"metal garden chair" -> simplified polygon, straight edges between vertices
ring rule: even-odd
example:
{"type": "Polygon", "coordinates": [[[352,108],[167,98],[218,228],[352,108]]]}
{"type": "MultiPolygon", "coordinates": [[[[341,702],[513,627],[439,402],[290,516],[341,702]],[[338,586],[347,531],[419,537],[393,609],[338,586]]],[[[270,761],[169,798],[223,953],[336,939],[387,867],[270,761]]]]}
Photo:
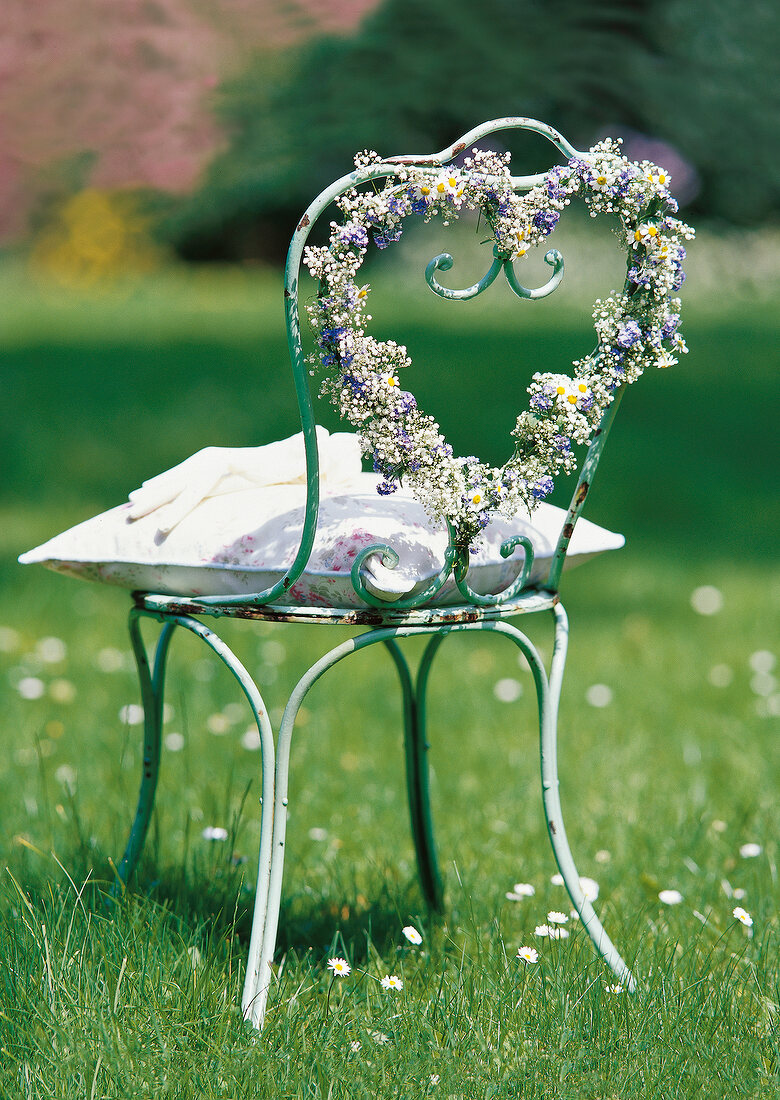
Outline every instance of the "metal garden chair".
{"type": "Polygon", "coordinates": [[[201,596],[136,590],[129,623],[145,714],[143,769],[138,807],[118,874],[127,882],[138,860],[150,822],[159,768],[166,659],[177,627],[197,635],[232,672],[248,701],[260,734],[262,755],[262,821],[255,907],[242,1005],[245,1017],[261,1028],[272,979],[284,860],[291,741],[298,711],[314,683],[338,662],[371,645],[384,644],[397,670],[404,703],[406,770],[412,830],[422,892],[432,910],[442,910],[443,894],[429,806],[425,718],[426,685],[436,653],[448,634],[488,631],[505,637],[523,653],[533,675],[539,711],[543,806],[553,852],[571,900],[598,952],[629,991],[636,983],[580,886],[562,818],[556,757],[557,716],[567,650],[568,620],[558,593],[562,569],[624,388],[650,363],[665,367],[684,346],[677,332],[677,302],[669,297],[680,284],[686,227],[677,222],[663,172],[654,165],[631,165],[609,141],[580,153],[552,128],[527,118],[507,118],[482,124],[442,152],[427,156],[357,157],[355,170],[321,193],[303,215],[293,236],[286,267],[284,295],[289,343],[305,448],[307,510],[296,555],[286,573],[259,593],[201,596]],[[554,271],[546,286],[530,291],[519,282],[513,264],[550,234],[569,198],[580,195],[595,213],[614,214],[629,259],[624,291],[596,307],[597,349],[574,367],[573,375],[535,375],[529,411],[519,416],[512,461],[495,471],[473,459],[458,460],[398,382],[397,367],[405,365],[405,349],[373,341],[366,334],[363,288],[355,278],[371,236],[381,249],[397,237],[405,217],[456,216],[465,205],[484,213],[494,242],[492,263],[483,280],[461,292],[440,287],[435,274],[453,265],[445,253],[430,262],[425,276],[433,292],[455,301],[481,294],[502,272],[518,297],[535,300],[552,292],[563,276],[563,258],[554,250],[544,257],[554,271]],[[353,597],[347,607],[295,604],[296,587],[310,560],[318,523],[320,454],[308,378],[321,370],[325,390],[359,431],[381,477],[379,492],[389,494],[403,479],[449,531],[443,566],[410,594],[390,602],[369,583],[369,565],[379,562],[390,573],[399,561],[391,540],[362,548],[351,568],[353,597]],[[223,617],[290,623],[342,624],[364,629],[320,657],[293,688],[275,742],[261,693],[247,670],[215,632],[214,620],[223,617]],[[521,533],[503,541],[501,556],[514,566],[515,577],[498,591],[478,592],[470,583],[471,548],[495,514],[535,502],[551,489],[553,472],[576,470],[572,441],[589,444],[577,470],[573,496],[545,572],[534,574],[534,541],[521,533]],[[525,129],[546,137],[563,158],[546,174],[513,177],[506,161],[493,152],[469,152],[473,144],[498,131],[525,129]],[[317,338],[315,356],[304,355],[299,327],[298,280],[303,259],[319,280],[320,296],[310,310],[317,338]],[[545,612],[554,620],[554,647],[548,670],[529,638],[515,624],[516,617],[545,612]],[[336,200],[342,210],[326,246],[304,252],[311,228],[336,200]],[[418,635],[430,636],[415,680],[399,641],[418,635]],[[152,662],[148,657],[140,627],[142,619],[163,624],[152,662]],[[457,602],[436,604],[446,583],[457,602]]]}

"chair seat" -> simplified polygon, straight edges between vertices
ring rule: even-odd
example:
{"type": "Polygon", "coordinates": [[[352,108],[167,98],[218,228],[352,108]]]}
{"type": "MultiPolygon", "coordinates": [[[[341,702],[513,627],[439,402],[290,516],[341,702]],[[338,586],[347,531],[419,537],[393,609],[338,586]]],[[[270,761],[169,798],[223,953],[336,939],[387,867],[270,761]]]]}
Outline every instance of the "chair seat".
{"type": "MultiPolygon", "coordinates": [[[[204,499],[168,533],[161,532],[155,512],[131,521],[127,503],[75,526],[19,558],[24,563],[38,562],[62,573],[168,597],[245,596],[266,590],[282,578],[298,551],[305,514],[305,484],[247,487],[204,499]]],[[[389,604],[419,592],[443,565],[448,531],[428,518],[422,505],[403,488],[389,498],[377,495],[377,475],[362,473],[321,498],[316,540],[305,572],[264,616],[251,606],[244,617],[295,617],[316,621],[307,609],[335,609],[344,617],[360,609],[367,622],[386,621],[384,610],[368,609],[352,586],[350,571],[356,556],[368,546],[382,542],[395,548],[400,560],[396,569],[387,568],[378,553],[366,559],[363,582],[371,593],[389,604]]],[[[519,513],[510,519],[496,518],[485,531],[481,544],[472,555],[468,582],[480,595],[500,592],[513,582],[524,562],[522,546],[507,560],[499,553],[502,542],[515,535],[527,535],[536,551],[527,586],[533,590],[544,583],[566,513],[558,507],[541,503],[532,515],[519,513]]],[[[623,545],[623,537],[580,518],[568,550],[567,567],[623,545]]],[[[430,605],[447,608],[464,602],[451,576],[430,605]]],[[[318,621],[334,621],[334,615],[323,614],[318,621]]]]}

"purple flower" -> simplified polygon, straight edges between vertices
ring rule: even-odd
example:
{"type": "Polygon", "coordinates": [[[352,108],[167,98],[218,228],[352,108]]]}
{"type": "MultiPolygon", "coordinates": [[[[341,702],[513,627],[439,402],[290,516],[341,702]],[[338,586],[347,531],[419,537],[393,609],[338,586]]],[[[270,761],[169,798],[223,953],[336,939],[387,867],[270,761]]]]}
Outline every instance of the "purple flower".
{"type": "Polygon", "coordinates": [[[639,324],[634,320],[630,319],[619,324],[617,337],[616,341],[619,347],[626,348],[632,347],[641,340],[642,336],[641,330],[639,324]]]}
{"type": "Polygon", "coordinates": [[[561,215],[556,211],[539,211],[534,215],[533,222],[534,226],[546,235],[553,231],[561,215]]]}
{"type": "Polygon", "coordinates": [[[365,248],[368,244],[368,237],[364,228],[359,224],[352,222],[348,222],[339,228],[338,232],[341,242],[355,245],[359,248],[365,248]]]}
{"type": "Polygon", "coordinates": [[[553,444],[560,453],[567,454],[571,452],[571,441],[566,435],[558,434],[553,437],[553,444]]]}
{"type": "Polygon", "coordinates": [[[628,274],[629,281],[638,286],[649,286],[650,282],[650,274],[642,271],[640,267],[634,266],[629,269],[628,274]]]}
{"type": "Polygon", "coordinates": [[[678,314],[670,313],[665,318],[661,331],[663,339],[669,339],[675,334],[680,322],[680,317],[678,314]]]}
{"type": "Polygon", "coordinates": [[[336,343],[341,336],[345,335],[346,331],[345,327],[329,327],[323,328],[320,334],[319,343],[321,347],[325,347],[326,345],[336,343]]]}
{"type": "Polygon", "coordinates": [[[398,488],[397,482],[392,481],[386,478],[377,484],[376,490],[379,495],[384,496],[388,496],[396,492],[398,488]]]}
{"type": "Polygon", "coordinates": [[[540,500],[549,495],[552,491],[554,487],[553,479],[549,476],[545,475],[538,479],[531,489],[531,493],[535,500],[540,500]]]}
{"type": "Polygon", "coordinates": [[[402,227],[399,225],[392,227],[385,227],[374,230],[374,242],[379,249],[384,249],[391,243],[398,241],[402,234],[402,227]]]}
{"type": "Polygon", "coordinates": [[[533,409],[538,412],[544,412],[548,411],[552,408],[553,400],[553,395],[546,389],[533,395],[530,400],[530,404],[533,409]]]}
{"type": "Polygon", "coordinates": [[[416,215],[421,215],[425,213],[428,207],[428,204],[424,198],[411,200],[411,212],[416,215]]]}

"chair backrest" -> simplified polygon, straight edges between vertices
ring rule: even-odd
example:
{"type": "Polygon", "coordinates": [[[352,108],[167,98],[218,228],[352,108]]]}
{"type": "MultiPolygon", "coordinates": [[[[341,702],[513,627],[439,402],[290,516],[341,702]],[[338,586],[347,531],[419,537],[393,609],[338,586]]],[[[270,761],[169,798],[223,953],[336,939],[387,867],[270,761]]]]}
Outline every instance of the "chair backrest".
{"type": "MultiPolygon", "coordinates": [[[[255,602],[268,603],[291,586],[305,569],[315,538],[319,500],[319,465],[310,377],[322,375],[322,389],[362,436],[383,479],[382,489],[391,492],[401,477],[449,530],[449,546],[442,572],[417,598],[392,606],[413,608],[430,599],[452,572],[466,603],[499,604],[518,595],[531,567],[532,549],[528,540],[517,536],[501,548],[506,557],[522,543],[526,564],[516,582],[499,596],[478,596],[468,585],[469,548],[496,510],[534,504],[551,490],[554,474],[577,472],[576,486],[544,588],[556,591],[571,536],[586,499],[625,385],[634,381],[648,364],[669,365],[673,352],[686,350],[677,330],[679,302],[670,297],[682,282],[683,242],[692,234],[678,219],[663,170],[647,162],[632,164],[621,155],[618,143],[606,140],[587,152],[576,151],[555,129],[534,120],[516,117],[485,122],[439,153],[381,158],[371,153],[356,157],[356,168],[323,191],[305,211],[292,237],[286,265],[284,293],[288,339],[306,451],[308,496],[305,521],[298,553],[286,576],[255,602]],[[397,368],[408,363],[405,347],[375,340],[366,332],[365,300],[369,287],[359,285],[358,271],[372,240],[381,249],[397,238],[406,218],[456,217],[464,207],[481,211],[493,237],[493,259],[485,277],[462,292],[439,286],[435,272],[451,268],[452,258],[443,253],[429,262],[425,278],[434,293],[449,299],[470,299],[486,290],[502,272],[518,297],[536,299],[554,292],[563,275],[563,257],[554,249],[544,255],[553,272],[545,286],[531,290],[520,284],[513,265],[531,248],[546,241],[571,197],[581,197],[592,213],[615,215],[628,258],[624,289],[594,307],[598,346],[566,375],[536,374],[529,389],[530,409],[520,413],[514,432],[515,454],[498,470],[472,459],[458,459],[414,397],[400,388],[397,368]],[[514,177],[507,157],[478,147],[479,141],[499,130],[528,130],[546,137],[562,158],[547,173],[514,177]],[[298,298],[302,262],[319,282],[318,300],[308,307],[317,342],[316,353],[306,355],[302,346],[298,298]],[[313,225],[336,202],[342,220],[331,222],[328,244],[306,247],[313,225]],[[588,444],[579,469],[571,444],[588,444]]],[[[398,561],[391,546],[368,546],[355,563],[352,582],[366,602],[374,603],[361,582],[361,567],[367,555],[381,551],[390,566],[398,561]]]]}

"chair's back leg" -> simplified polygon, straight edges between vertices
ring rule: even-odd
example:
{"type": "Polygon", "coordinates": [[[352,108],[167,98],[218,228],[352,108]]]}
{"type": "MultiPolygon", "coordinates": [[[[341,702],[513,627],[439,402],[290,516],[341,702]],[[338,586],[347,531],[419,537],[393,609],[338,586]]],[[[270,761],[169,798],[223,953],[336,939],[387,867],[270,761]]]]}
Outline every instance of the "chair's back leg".
{"type": "Polygon", "coordinates": [[[175,624],[166,622],[160,634],[155,654],[154,669],[150,670],[147,653],[141,634],[139,612],[132,610],[129,621],[130,637],[138,671],[144,716],[144,733],[142,775],[136,812],[124,853],[117,867],[117,874],[123,884],[127,883],[136,866],[144,844],[153,809],[159,772],[165,669],[168,651],[175,624]]]}
{"type": "Polygon", "coordinates": [[[435,912],[443,912],[443,887],[437,859],[430,806],[427,752],[429,748],[426,735],[426,714],[425,701],[427,682],[432,660],[445,635],[438,634],[430,638],[421,663],[415,693],[406,660],[398,644],[392,638],[385,641],[399,674],[403,695],[406,778],[412,835],[416,854],[420,884],[427,905],[435,912]]]}

